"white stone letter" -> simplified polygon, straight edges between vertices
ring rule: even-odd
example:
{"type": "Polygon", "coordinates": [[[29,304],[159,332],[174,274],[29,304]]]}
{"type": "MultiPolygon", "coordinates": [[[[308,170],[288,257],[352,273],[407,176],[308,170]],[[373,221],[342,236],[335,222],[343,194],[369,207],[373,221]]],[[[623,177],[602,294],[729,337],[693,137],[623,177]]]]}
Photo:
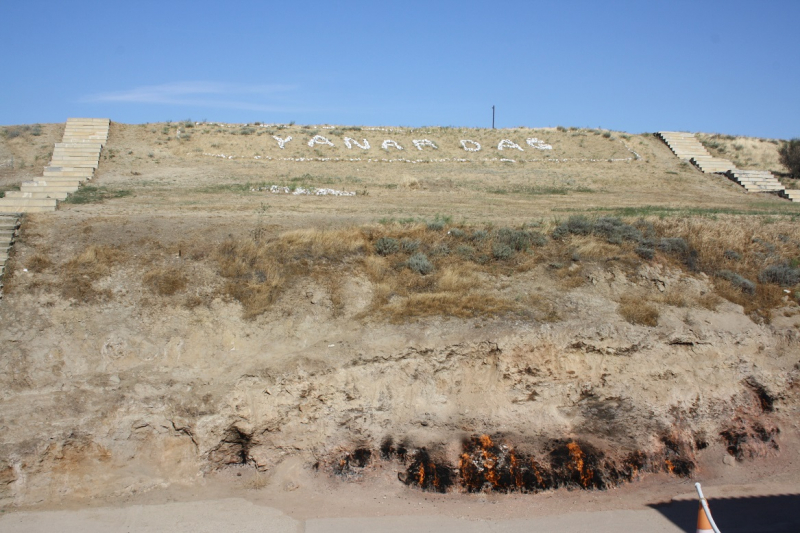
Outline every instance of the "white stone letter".
{"type": "Polygon", "coordinates": [[[422,146],[429,146],[433,148],[434,149],[438,149],[438,147],[431,141],[427,139],[424,139],[420,140],[413,140],[412,142],[417,149],[421,151],[422,150],[422,146]]]}
{"type": "Polygon", "coordinates": [[[312,147],[316,144],[321,144],[325,145],[334,146],[334,144],[326,138],[320,135],[316,135],[308,141],[308,147],[312,147]]]}
{"type": "Polygon", "coordinates": [[[292,139],[291,135],[284,139],[273,135],[273,137],[278,143],[280,149],[284,149],[286,143],[290,142],[292,139]]]}
{"type": "Polygon", "coordinates": [[[481,146],[478,142],[470,140],[461,140],[460,142],[465,151],[472,152],[477,152],[481,150],[481,146]],[[471,147],[466,146],[468,143],[472,145],[471,147]]]}
{"type": "Polygon", "coordinates": [[[363,145],[357,142],[356,140],[349,137],[344,137],[344,142],[347,148],[350,149],[352,148],[352,144],[354,144],[358,147],[364,150],[370,149],[370,145],[367,139],[363,139],[364,144],[363,145]]]}
{"type": "Polygon", "coordinates": [[[509,140],[505,139],[500,141],[498,145],[498,150],[503,150],[506,148],[512,149],[516,149],[520,151],[524,151],[520,146],[509,140]]]}
{"type": "Polygon", "coordinates": [[[527,138],[526,141],[528,145],[534,148],[541,150],[552,150],[552,146],[548,144],[544,143],[544,141],[536,138],[527,138]]]}
{"type": "Polygon", "coordinates": [[[403,147],[399,145],[396,141],[392,140],[384,140],[382,144],[382,148],[387,151],[389,147],[392,146],[399,150],[403,150],[403,147]]]}

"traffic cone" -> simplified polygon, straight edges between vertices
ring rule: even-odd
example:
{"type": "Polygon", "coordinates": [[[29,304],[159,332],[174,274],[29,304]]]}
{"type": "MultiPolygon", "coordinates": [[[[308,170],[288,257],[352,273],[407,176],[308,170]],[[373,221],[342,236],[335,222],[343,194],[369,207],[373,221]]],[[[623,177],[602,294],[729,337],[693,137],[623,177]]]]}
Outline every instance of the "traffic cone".
{"type": "Polygon", "coordinates": [[[713,530],[709,520],[701,503],[699,507],[697,522],[697,526],[696,533],[714,533],[714,530],[713,530]]]}

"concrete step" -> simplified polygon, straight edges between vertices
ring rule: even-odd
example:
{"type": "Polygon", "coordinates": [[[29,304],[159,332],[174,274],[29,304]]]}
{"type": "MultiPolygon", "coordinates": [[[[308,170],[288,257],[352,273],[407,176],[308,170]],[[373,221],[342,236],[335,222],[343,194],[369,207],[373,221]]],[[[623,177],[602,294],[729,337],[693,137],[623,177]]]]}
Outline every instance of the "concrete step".
{"type": "MultiPolygon", "coordinates": [[[[91,144],[85,143],[78,143],[60,142],[54,144],[54,148],[74,148],[87,149],[91,147],[91,144]]],[[[98,149],[102,147],[99,143],[96,143],[94,147],[98,149]]]]}
{"type": "Polygon", "coordinates": [[[68,181],[79,182],[91,180],[91,176],[82,175],[68,176],[57,176],[43,176],[27,181],[44,181],[63,182],[68,181]]]}
{"type": "Polygon", "coordinates": [[[751,189],[756,190],[784,190],[785,188],[780,184],[752,184],[747,183],[743,184],[740,184],[744,187],[749,190],[751,189]]]}
{"type": "Polygon", "coordinates": [[[36,180],[25,181],[21,183],[21,187],[28,186],[41,186],[54,185],[63,187],[68,186],[78,186],[81,184],[81,180],[75,179],[62,179],[50,180],[38,179],[36,180]]]}
{"type": "Polygon", "coordinates": [[[102,149],[102,145],[99,143],[89,144],[91,143],[55,143],[54,150],[69,151],[98,151],[98,152],[102,149]]]}
{"type": "Polygon", "coordinates": [[[61,166],[57,166],[51,165],[43,168],[45,172],[78,172],[89,175],[93,174],[93,170],[85,167],[61,166]]]}
{"type": "Polygon", "coordinates": [[[47,172],[42,176],[45,180],[65,178],[70,179],[77,179],[83,181],[91,181],[93,176],[91,174],[87,175],[83,175],[76,173],[65,173],[47,172]]]}
{"type": "Polygon", "coordinates": [[[70,165],[76,167],[90,168],[95,169],[99,166],[97,161],[89,162],[84,163],[75,161],[65,161],[59,160],[57,161],[55,160],[51,162],[51,166],[63,166],[70,165]]]}
{"type": "Polygon", "coordinates": [[[88,150],[66,149],[55,149],[52,154],[52,158],[69,157],[98,158],[100,154],[100,150],[88,150]]]}
{"type": "Polygon", "coordinates": [[[780,197],[781,196],[793,202],[800,202],[800,189],[786,189],[780,193],[780,197]]]}
{"type": "Polygon", "coordinates": [[[55,183],[58,183],[66,181],[78,181],[82,183],[85,182],[91,181],[92,176],[70,175],[64,175],[52,174],[50,175],[46,175],[39,178],[35,181],[51,181],[55,183]]]}
{"type": "Polygon", "coordinates": [[[70,164],[77,167],[94,168],[99,162],[98,158],[88,159],[78,159],[72,158],[66,159],[60,158],[56,158],[52,160],[53,163],[62,164],[70,164]]]}
{"type": "Polygon", "coordinates": [[[0,205],[7,207],[15,206],[24,207],[47,207],[51,206],[54,207],[58,204],[56,199],[32,199],[10,198],[2,198],[0,201],[0,205]]]}
{"type": "Polygon", "coordinates": [[[20,198],[41,199],[52,198],[60,200],[64,200],[68,196],[68,192],[52,192],[50,186],[41,191],[32,192],[26,191],[10,191],[6,193],[6,198],[20,198]]]}
{"type": "Polygon", "coordinates": [[[96,117],[70,117],[66,121],[67,123],[84,122],[97,123],[101,123],[110,124],[110,118],[96,117]]]}
{"type": "MultiPolygon", "coordinates": [[[[45,212],[51,212],[56,210],[56,206],[47,206],[43,207],[29,206],[25,207],[15,206],[7,206],[0,204],[0,214],[5,213],[22,213],[45,212]]],[[[0,203],[2,200],[0,198],[0,203]]]]}
{"type": "Polygon", "coordinates": [[[45,186],[25,185],[21,185],[21,192],[43,192],[60,193],[62,192],[67,193],[71,193],[75,192],[80,188],[77,186],[71,186],[51,185],[45,186]]]}

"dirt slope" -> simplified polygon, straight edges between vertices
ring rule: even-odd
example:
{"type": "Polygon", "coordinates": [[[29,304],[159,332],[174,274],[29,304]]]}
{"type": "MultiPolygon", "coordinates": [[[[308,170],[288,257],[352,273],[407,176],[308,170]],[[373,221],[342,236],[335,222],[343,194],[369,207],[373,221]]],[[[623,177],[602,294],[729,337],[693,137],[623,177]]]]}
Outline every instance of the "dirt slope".
{"type": "MultiPolygon", "coordinates": [[[[266,494],[355,482],[397,490],[546,492],[560,487],[604,488],[650,479],[731,479],[746,464],[748,481],[764,474],[752,465],[782,464],[797,441],[800,312],[796,286],[757,280],[764,267],[784,261],[790,275],[800,254],[796,206],[775,197],[750,195],[720,177],[706,176],[681,163],[653,137],[587,130],[359,130],[265,126],[114,125],[93,188],[53,213],[27,216],[14,252],[1,309],[0,502],[4,507],[112,500],[177,486],[194,487],[234,472],[266,494]],[[624,230],[642,234],[617,241],[595,229],[556,235],[568,216],[621,214],[624,230]],[[380,237],[414,245],[430,259],[434,271],[419,275],[408,266],[414,251],[377,252],[380,237]],[[321,196],[274,193],[258,189],[274,185],[358,192],[356,196],[321,196]],[[372,146],[356,161],[342,140],[349,135],[372,146]],[[531,241],[505,255],[502,229],[531,241]],[[753,278],[754,292],[717,273],[723,269],[753,278]],[[670,251],[668,238],[683,238],[693,250],[670,251]],[[264,295],[265,305],[248,314],[251,294],[264,295]],[[465,152],[461,139],[480,142],[481,152],[465,152]],[[295,138],[282,151],[271,135],[295,138]],[[535,137],[553,147],[544,151],[525,142],[535,137]],[[503,138],[524,149],[495,150],[503,138]],[[404,150],[380,149],[385,139],[395,140],[404,150]],[[335,143],[307,146],[315,134],[335,143]],[[414,139],[435,143],[415,150],[414,139]],[[500,161],[512,150],[514,162],[500,161]]],[[[16,138],[4,141],[8,152],[37,151],[16,138]]],[[[6,184],[27,178],[27,168],[3,171],[6,184]]],[[[45,126],[40,138],[58,137],[58,126],[45,126]]],[[[785,475],[795,475],[797,466],[786,460],[785,475]]]]}

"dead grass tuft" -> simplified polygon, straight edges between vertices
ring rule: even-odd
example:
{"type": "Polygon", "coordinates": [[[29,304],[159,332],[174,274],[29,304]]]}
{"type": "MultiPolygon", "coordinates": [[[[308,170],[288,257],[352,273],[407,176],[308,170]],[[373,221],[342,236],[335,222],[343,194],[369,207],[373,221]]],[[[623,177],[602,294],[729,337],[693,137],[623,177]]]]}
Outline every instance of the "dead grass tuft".
{"type": "Polygon", "coordinates": [[[711,311],[715,311],[722,302],[723,300],[720,296],[713,292],[709,292],[702,295],[697,299],[697,303],[702,307],[711,311]]]}
{"type": "Polygon", "coordinates": [[[107,290],[96,290],[94,282],[110,273],[111,268],[126,258],[126,254],[118,248],[109,246],[98,246],[92,245],[64,263],[59,268],[59,286],[63,298],[74,300],[81,303],[91,303],[97,301],[111,299],[111,292],[107,290]]]}
{"type": "Polygon", "coordinates": [[[62,276],[73,277],[86,277],[91,280],[95,280],[103,276],[107,275],[111,267],[125,259],[126,255],[123,251],[118,248],[109,246],[98,246],[92,245],[79,254],[75,256],[60,267],[62,276]]]}
{"type": "Polygon", "coordinates": [[[412,294],[396,303],[388,305],[384,310],[392,322],[402,322],[410,318],[417,318],[433,316],[448,316],[462,318],[470,318],[478,316],[490,316],[497,315],[511,311],[515,308],[510,302],[485,293],[479,293],[457,294],[445,292],[412,294]]]}
{"type": "Polygon", "coordinates": [[[196,294],[190,295],[186,297],[183,304],[186,309],[192,310],[196,308],[206,304],[208,302],[202,296],[196,294]]]}
{"type": "Polygon", "coordinates": [[[38,253],[33,255],[27,260],[25,265],[28,270],[35,273],[41,273],[50,268],[53,264],[51,260],[46,256],[38,253]]]}
{"type": "Polygon", "coordinates": [[[143,281],[144,285],[157,294],[161,296],[170,296],[185,289],[188,281],[186,276],[181,269],[174,267],[169,267],[165,268],[160,267],[149,270],[144,276],[143,281]]]}
{"type": "Polygon", "coordinates": [[[628,295],[621,297],[618,309],[618,313],[628,322],[635,325],[643,325],[653,327],[658,325],[659,312],[657,307],[639,297],[628,295]]]}

